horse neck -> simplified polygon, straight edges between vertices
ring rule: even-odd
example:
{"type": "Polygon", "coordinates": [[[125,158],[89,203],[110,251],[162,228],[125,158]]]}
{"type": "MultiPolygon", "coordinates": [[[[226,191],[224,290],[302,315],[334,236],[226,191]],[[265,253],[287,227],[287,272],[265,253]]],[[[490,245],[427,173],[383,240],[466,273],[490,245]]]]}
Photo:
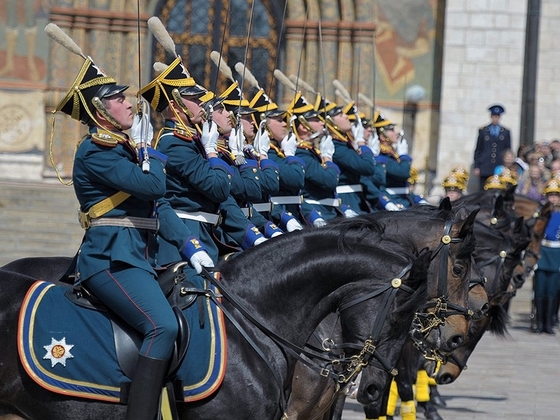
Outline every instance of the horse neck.
{"type": "Polygon", "coordinates": [[[245,251],[226,265],[223,271],[225,285],[243,302],[258,319],[264,320],[268,328],[278,333],[289,340],[307,339],[322,319],[336,309],[336,304],[348,293],[355,293],[357,280],[364,279],[367,274],[364,269],[348,270],[353,253],[340,251],[338,247],[339,233],[310,231],[292,236],[287,234],[245,251]],[[263,262],[256,265],[256,261],[263,262]]]}

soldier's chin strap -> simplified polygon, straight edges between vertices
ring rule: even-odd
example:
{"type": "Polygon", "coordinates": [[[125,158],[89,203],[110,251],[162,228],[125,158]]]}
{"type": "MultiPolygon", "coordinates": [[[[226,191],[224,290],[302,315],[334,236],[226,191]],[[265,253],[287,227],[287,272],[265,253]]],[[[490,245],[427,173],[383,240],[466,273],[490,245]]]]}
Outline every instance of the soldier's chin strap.
{"type": "Polygon", "coordinates": [[[92,103],[94,106],[107,121],[117,129],[117,130],[122,131],[122,125],[116,121],[112,115],[110,114],[105,106],[102,101],[102,99],[96,96],[92,99],[92,103]]]}

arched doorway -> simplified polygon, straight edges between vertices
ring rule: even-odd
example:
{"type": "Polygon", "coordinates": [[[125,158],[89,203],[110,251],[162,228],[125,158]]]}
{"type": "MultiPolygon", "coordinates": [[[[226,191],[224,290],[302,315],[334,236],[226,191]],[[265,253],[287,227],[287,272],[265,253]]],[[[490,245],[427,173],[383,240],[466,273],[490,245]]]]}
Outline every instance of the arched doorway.
{"type": "MultiPolygon", "coordinates": [[[[221,51],[225,62],[231,67],[235,78],[240,81],[242,77],[233,69],[237,62],[246,63],[247,67],[257,79],[260,86],[268,92],[271,86],[275,86],[272,75],[274,68],[279,65],[277,57],[279,47],[278,40],[278,33],[282,28],[284,1],[268,0],[163,0],[156,12],[172,37],[176,45],[177,51],[181,56],[188,70],[198,83],[218,93],[222,92],[230,84],[224,76],[219,74],[216,81],[217,69],[210,59],[211,50],[221,51]],[[249,38],[246,60],[245,55],[250,17],[253,1],[254,5],[252,28],[249,38]]],[[[154,61],[170,62],[171,57],[167,56],[163,48],[156,41],[153,53],[154,61]]]]}

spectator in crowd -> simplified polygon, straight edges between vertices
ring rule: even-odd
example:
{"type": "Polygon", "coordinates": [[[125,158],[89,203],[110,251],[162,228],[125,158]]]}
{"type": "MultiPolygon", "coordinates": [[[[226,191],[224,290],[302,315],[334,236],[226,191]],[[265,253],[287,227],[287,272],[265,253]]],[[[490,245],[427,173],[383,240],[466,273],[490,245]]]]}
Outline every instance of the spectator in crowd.
{"type": "Polygon", "coordinates": [[[515,179],[519,179],[520,171],[520,166],[516,162],[516,157],[514,153],[511,149],[506,149],[502,154],[502,165],[498,165],[494,170],[494,174],[501,175],[506,169],[510,171],[511,176],[515,179]]]}
{"type": "Polygon", "coordinates": [[[538,201],[543,204],[546,202],[546,197],[544,193],[544,188],[546,183],[546,179],[544,175],[543,169],[537,164],[529,164],[528,177],[520,182],[518,185],[517,192],[518,193],[523,195],[534,200],[538,201]]]}

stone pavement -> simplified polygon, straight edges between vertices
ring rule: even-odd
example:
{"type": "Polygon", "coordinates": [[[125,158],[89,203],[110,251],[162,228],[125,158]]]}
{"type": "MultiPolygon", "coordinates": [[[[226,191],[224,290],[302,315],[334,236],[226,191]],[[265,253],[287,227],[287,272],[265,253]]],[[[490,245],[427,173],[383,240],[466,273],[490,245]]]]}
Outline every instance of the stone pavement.
{"type": "MultiPolygon", "coordinates": [[[[490,334],[484,335],[469,360],[468,367],[454,383],[438,387],[439,391],[447,404],[447,408],[438,408],[438,412],[444,420],[552,420],[560,419],[560,330],[556,329],[557,335],[535,334],[530,332],[531,291],[532,285],[529,281],[517,294],[512,301],[510,308],[511,324],[509,328],[509,337],[499,338],[490,334]]],[[[365,420],[360,406],[353,400],[347,401],[343,416],[344,420],[365,420]]],[[[425,418],[420,411],[416,416],[420,420],[425,418]]],[[[401,416],[394,416],[395,420],[401,416]]]]}

